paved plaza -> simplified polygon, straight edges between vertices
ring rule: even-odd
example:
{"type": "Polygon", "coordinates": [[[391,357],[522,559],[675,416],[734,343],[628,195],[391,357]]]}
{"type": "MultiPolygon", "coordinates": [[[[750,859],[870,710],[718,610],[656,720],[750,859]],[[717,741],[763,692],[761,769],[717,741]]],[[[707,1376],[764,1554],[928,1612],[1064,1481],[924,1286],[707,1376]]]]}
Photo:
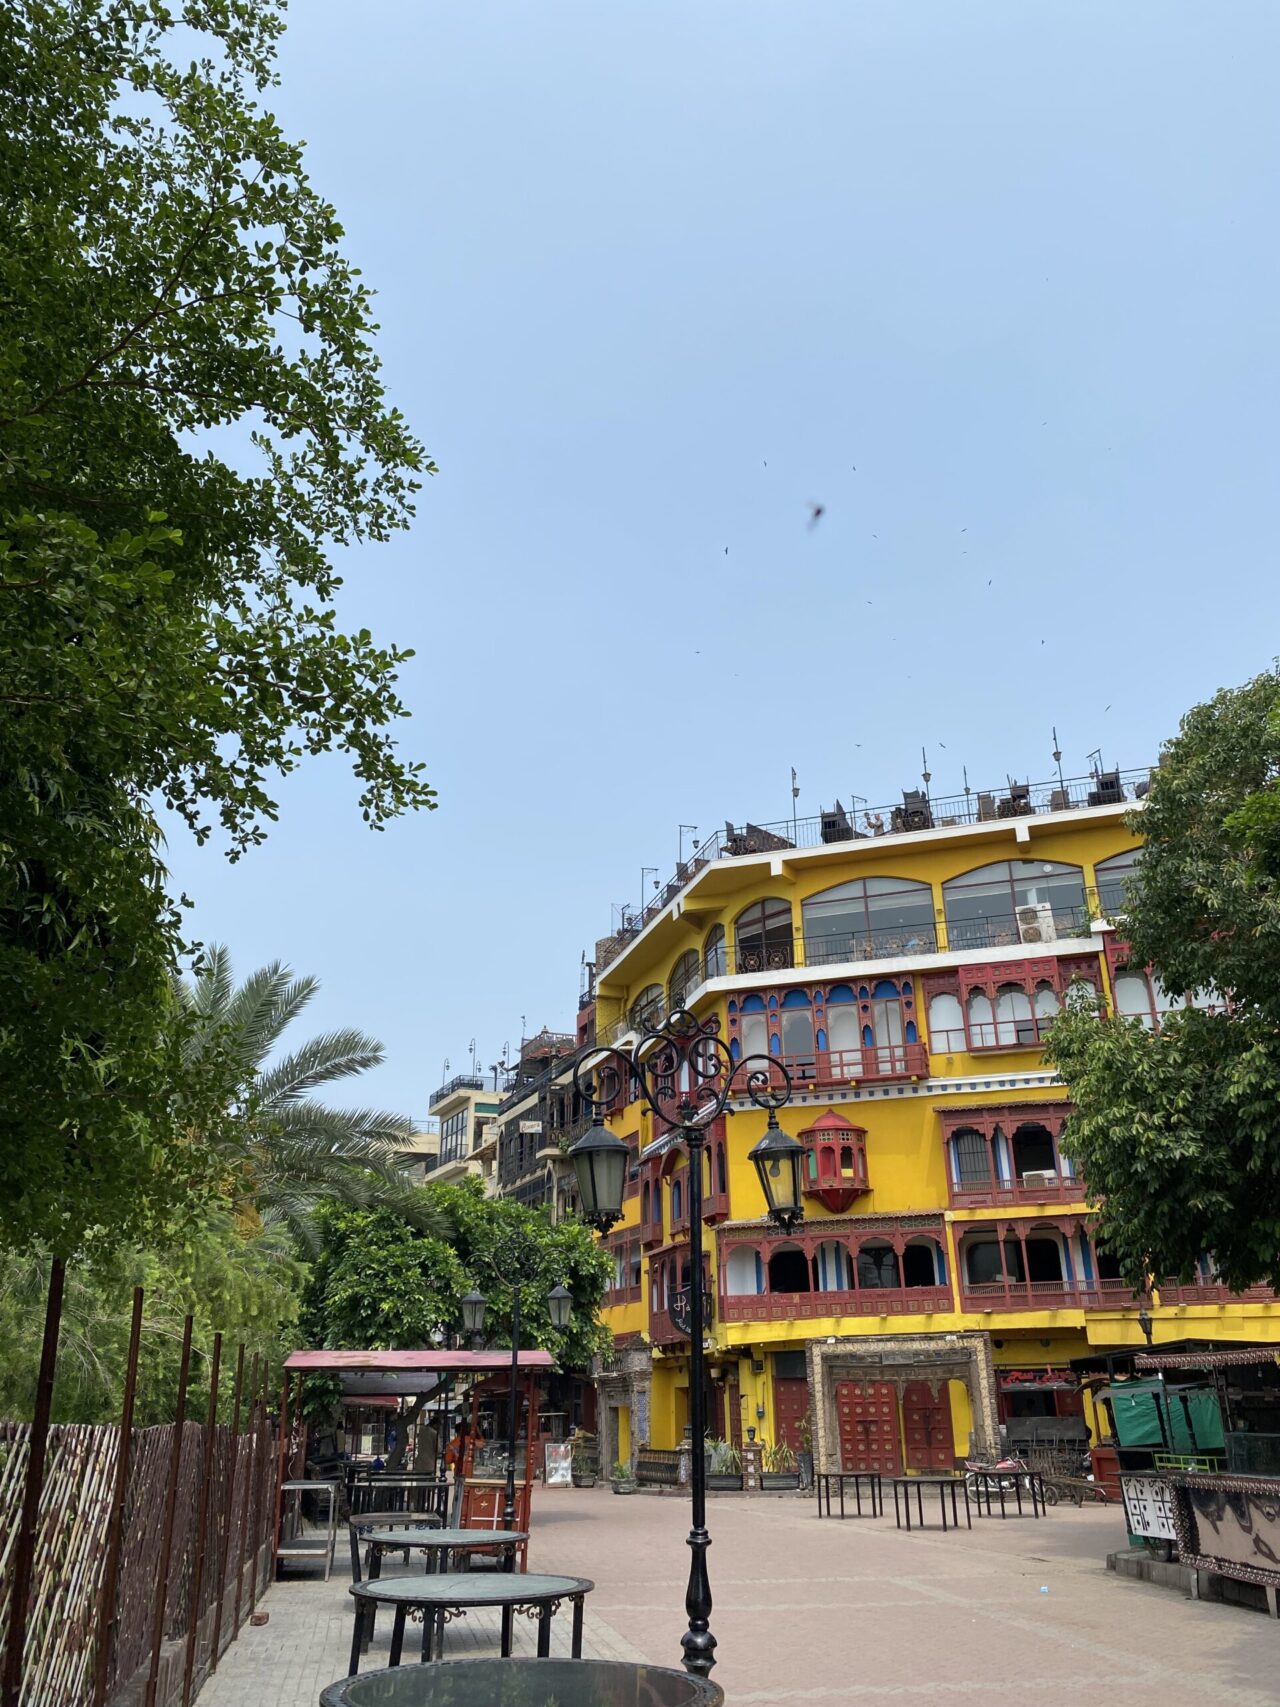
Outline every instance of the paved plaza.
{"type": "MultiPolygon", "coordinates": [[[[1232,1606],[1191,1602],[1175,1592],[1117,1578],[1105,1569],[1105,1554],[1125,1540],[1117,1508],[1055,1508],[1045,1519],[975,1520],[972,1533],[896,1532],[894,1519],[819,1521],[810,1500],[730,1495],[710,1500],[711,1570],[720,1661],[714,1673],[732,1707],[781,1703],[1037,1703],[1123,1701],[1126,1707],[1182,1707],[1182,1703],[1273,1707],[1280,1698],[1280,1623],[1232,1606]]],[[[535,1493],[531,1568],[594,1579],[585,1622],[585,1654],[678,1664],[687,1560],[688,1505],[676,1497],[540,1488],[535,1493]]],[[[341,1549],[329,1585],[301,1575],[271,1588],[264,1603],[271,1622],[242,1632],[199,1697],[200,1707],[315,1707],[321,1686],[346,1673],[352,1623],[345,1552],[341,1549]]],[[[449,1626],[450,1654],[497,1652],[497,1615],[481,1614],[449,1626]]],[[[391,1618],[384,1614],[365,1666],[385,1665],[391,1618]]],[[[518,1618],[520,1651],[533,1652],[534,1625],[518,1618]]],[[[552,1651],[567,1651],[568,1611],[560,1619],[552,1651]]]]}

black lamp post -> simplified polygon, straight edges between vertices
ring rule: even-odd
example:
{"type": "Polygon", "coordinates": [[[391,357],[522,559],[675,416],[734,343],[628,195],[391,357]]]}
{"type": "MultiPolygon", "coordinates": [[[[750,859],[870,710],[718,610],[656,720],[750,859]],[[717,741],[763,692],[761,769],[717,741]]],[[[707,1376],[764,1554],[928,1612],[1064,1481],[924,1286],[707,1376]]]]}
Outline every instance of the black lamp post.
{"type": "Polygon", "coordinates": [[[637,1081],[643,1098],[688,1150],[690,1277],[687,1312],[690,1344],[690,1386],[692,1527],[687,1541],[692,1553],[686,1599],[689,1626],[682,1638],[683,1662],[689,1672],[706,1676],[714,1665],[716,1641],[709,1628],[712,1599],[705,1555],[710,1544],[705,1509],[705,1392],[702,1191],[706,1128],[724,1113],[735,1093],[770,1111],[769,1129],[753,1153],[772,1220],[789,1228],[800,1215],[800,1169],[804,1150],[777,1127],[775,1111],[790,1099],[792,1083],[784,1067],[767,1057],[753,1056],[735,1062],[713,1018],[704,1024],[683,1008],[672,1013],[661,1026],[644,1034],[630,1051],[603,1047],[586,1052],[574,1070],[575,1085],[593,1106],[597,1123],[571,1148],[584,1220],[606,1233],[620,1217],[630,1148],[600,1124],[599,1113],[619,1098],[628,1082],[637,1081]]]}
{"type": "MultiPolygon", "coordinates": [[[[515,1529],[517,1516],[515,1482],[518,1418],[518,1362],[521,1330],[520,1321],[522,1287],[529,1281],[529,1253],[521,1252],[517,1254],[516,1272],[512,1282],[510,1386],[508,1412],[507,1457],[502,1528],[510,1531],[515,1529]]],[[[476,1341],[482,1336],[487,1300],[474,1288],[460,1299],[464,1329],[476,1341]]],[[[572,1293],[562,1283],[549,1290],[548,1303],[552,1324],[559,1331],[568,1327],[572,1307],[572,1293]]],[[[508,1557],[508,1567],[514,1567],[514,1555],[508,1557]]]]}

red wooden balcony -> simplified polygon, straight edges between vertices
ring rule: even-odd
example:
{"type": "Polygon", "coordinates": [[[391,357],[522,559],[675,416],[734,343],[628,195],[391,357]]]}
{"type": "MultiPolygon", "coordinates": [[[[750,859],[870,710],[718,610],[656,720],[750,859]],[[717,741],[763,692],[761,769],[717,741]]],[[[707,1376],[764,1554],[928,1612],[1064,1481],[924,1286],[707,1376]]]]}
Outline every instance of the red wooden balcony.
{"type": "Polygon", "coordinates": [[[950,1286],[928,1286],[794,1293],[768,1293],[738,1296],[721,1296],[717,1306],[720,1320],[727,1323],[808,1320],[846,1316],[915,1316],[931,1313],[950,1313],[954,1308],[950,1286]]]}
{"type": "Polygon", "coordinates": [[[781,1057],[795,1088],[841,1086],[857,1083],[928,1077],[929,1070],[928,1051],[922,1042],[817,1051],[811,1054],[781,1057]]]}
{"type": "Polygon", "coordinates": [[[1195,1305],[1199,1304],[1224,1305],[1244,1303],[1274,1303],[1277,1298],[1276,1291],[1264,1285],[1255,1286],[1237,1294],[1220,1282],[1208,1282],[1185,1284],[1174,1281],[1156,1283],[1161,1305],[1195,1305]]]}
{"type": "Polygon", "coordinates": [[[959,1184],[949,1179],[949,1202],[955,1208],[992,1207],[1010,1205],[1028,1205],[1085,1201],[1085,1186],[1080,1179],[1060,1173],[1044,1170],[1025,1174],[1010,1180],[967,1181],[959,1184]]]}

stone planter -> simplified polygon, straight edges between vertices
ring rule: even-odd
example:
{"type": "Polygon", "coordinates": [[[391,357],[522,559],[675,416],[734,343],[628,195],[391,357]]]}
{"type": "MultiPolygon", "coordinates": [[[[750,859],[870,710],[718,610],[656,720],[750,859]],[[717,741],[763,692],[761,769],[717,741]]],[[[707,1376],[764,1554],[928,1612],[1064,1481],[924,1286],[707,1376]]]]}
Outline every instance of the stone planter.
{"type": "Polygon", "coordinates": [[[798,1490],[800,1486],[800,1474],[798,1470],[782,1472],[761,1471],[761,1485],[762,1491],[798,1490]]]}
{"type": "Polygon", "coordinates": [[[571,1481],[573,1486],[577,1488],[591,1488],[595,1486],[597,1481],[596,1473],[587,1471],[571,1470],[571,1481]]]}
{"type": "Polygon", "coordinates": [[[706,1491],[741,1491],[743,1487],[743,1473],[717,1472],[708,1471],[706,1475],[706,1491]]]}
{"type": "Polygon", "coordinates": [[[615,1494],[624,1495],[635,1494],[638,1484],[632,1479],[623,1480],[614,1478],[611,1483],[612,1489],[615,1494]]]}

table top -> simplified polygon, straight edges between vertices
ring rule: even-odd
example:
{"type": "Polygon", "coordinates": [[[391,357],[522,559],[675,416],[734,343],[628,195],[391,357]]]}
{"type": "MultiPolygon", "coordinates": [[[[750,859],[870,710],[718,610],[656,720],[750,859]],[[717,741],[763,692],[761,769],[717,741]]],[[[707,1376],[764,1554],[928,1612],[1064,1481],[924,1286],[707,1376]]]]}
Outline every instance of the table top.
{"type": "Polygon", "coordinates": [[[475,1550],[498,1547],[512,1547],[525,1543],[529,1538],[529,1532],[467,1528],[451,1529],[421,1531],[392,1529],[368,1538],[370,1544],[392,1550],[399,1548],[470,1549],[475,1550]]]}
{"type": "Polygon", "coordinates": [[[321,1695],[321,1707],[694,1707],[722,1707],[725,1695],[718,1685],[680,1670],[611,1661],[519,1658],[509,1659],[484,1658],[397,1667],[358,1675],[333,1684],[321,1695]]]}
{"type": "Polygon", "coordinates": [[[361,1530],[374,1527],[410,1528],[437,1527],[442,1523],[439,1514],[432,1512],[401,1511],[391,1512],[352,1513],[348,1521],[353,1529],[361,1530]]]}
{"type": "Polygon", "coordinates": [[[390,1603],[403,1603],[410,1606],[443,1605],[499,1606],[582,1595],[594,1590],[594,1582],[588,1579],[530,1573],[474,1572],[377,1579],[349,1585],[352,1596],[390,1603]]]}

